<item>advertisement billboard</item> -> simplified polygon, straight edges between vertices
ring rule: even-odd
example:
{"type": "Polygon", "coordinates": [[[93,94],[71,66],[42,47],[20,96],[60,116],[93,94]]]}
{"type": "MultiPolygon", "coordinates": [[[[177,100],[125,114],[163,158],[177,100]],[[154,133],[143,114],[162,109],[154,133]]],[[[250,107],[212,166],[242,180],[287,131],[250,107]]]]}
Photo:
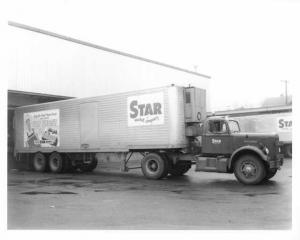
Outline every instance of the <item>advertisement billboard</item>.
{"type": "Polygon", "coordinates": [[[59,147],[59,109],[54,109],[52,110],[47,110],[43,111],[33,112],[24,113],[24,147],[59,147]]]}
{"type": "Polygon", "coordinates": [[[135,96],[131,96],[127,98],[128,120],[128,127],[137,126],[157,125],[164,124],[164,97],[163,92],[159,92],[155,93],[147,94],[135,96]]]}
{"type": "Polygon", "coordinates": [[[285,116],[277,118],[277,127],[278,131],[285,132],[291,132],[292,130],[292,116],[285,116]]]}

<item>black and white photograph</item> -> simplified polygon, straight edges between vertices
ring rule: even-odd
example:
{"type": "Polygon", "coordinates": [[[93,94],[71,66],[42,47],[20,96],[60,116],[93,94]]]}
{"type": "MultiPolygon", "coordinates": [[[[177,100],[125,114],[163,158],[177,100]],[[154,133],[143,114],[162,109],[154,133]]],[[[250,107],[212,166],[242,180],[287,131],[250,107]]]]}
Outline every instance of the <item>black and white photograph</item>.
{"type": "Polygon", "coordinates": [[[3,81],[1,105],[3,136],[2,152],[3,186],[3,227],[5,238],[15,234],[50,234],[60,232],[67,237],[69,233],[78,237],[90,233],[98,237],[105,233],[118,234],[118,238],[129,233],[148,238],[206,238],[215,236],[231,239],[239,234],[239,239],[274,238],[297,239],[299,232],[297,210],[299,206],[296,196],[297,188],[297,147],[293,153],[294,125],[297,113],[297,83],[300,79],[300,0],[225,0],[178,0],[174,1],[122,0],[52,0],[7,1],[3,35],[7,40],[4,46],[7,77],[3,81]]]}

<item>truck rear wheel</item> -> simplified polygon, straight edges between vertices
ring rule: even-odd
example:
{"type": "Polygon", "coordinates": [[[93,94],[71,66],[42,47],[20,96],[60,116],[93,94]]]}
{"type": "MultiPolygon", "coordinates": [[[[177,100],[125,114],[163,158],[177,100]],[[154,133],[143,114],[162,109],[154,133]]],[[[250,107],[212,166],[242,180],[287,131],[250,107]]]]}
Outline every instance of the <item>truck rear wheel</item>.
{"type": "Polygon", "coordinates": [[[64,163],[61,154],[60,154],[56,152],[55,152],[51,154],[49,158],[49,167],[51,172],[56,173],[61,173],[63,170],[63,166],[64,168],[63,163],[64,163]]]}
{"type": "Polygon", "coordinates": [[[150,153],[143,158],[141,163],[142,171],[145,177],[151,179],[160,179],[164,177],[168,174],[168,160],[160,155],[156,153],[150,153]]]}
{"type": "Polygon", "coordinates": [[[191,163],[187,162],[188,163],[178,163],[169,168],[169,174],[173,176],[181,176],[185,174],[191,167],[191,163]]]}
{"type": "Polygon", "coordinates": [[[265,178],[267,173],[266,172],[266,168],[262,161],[257,157],[254,155],[241,155],[243,156],[239,157],[235,163],[234,168],[234,173],[236,177],[241,183],[249,185],[253,185],[261,183],[265,178]]]}
{"type": "Polygon", "coordinates": [[[39,152],[34,155],[32,165],[33,165],[33,169],[38,172],[45,172],[47,167],[47,160],[44,154],[43,154],[39,152]]]}

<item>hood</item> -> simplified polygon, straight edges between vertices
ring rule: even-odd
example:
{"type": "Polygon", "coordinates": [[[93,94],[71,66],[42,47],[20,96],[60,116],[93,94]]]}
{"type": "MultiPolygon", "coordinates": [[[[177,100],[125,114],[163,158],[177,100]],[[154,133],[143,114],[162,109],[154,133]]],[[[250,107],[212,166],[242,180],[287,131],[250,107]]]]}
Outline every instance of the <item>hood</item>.
{"type": "Polygon", "coordinates": [[[241,132],[237,133],[234,133],[232,134],[233,136],[249,138],[276,138],[279,136],[275,133],[261,133],[245,132],[241,132]]]}
{"type": "Polygon", "coordinates": [[[267,147],[270,153],[270,156],[273,155],[277,154],[278,150],[277,144],[279,140],[278,134],[274,133],[253,133],[241,132],[239,133],[235,133],[231,134],[235,137],[232,138],[234,139],[233,144],[235,149],[246,145],[250,145],[255,146],[259,148],[267,147]]]}

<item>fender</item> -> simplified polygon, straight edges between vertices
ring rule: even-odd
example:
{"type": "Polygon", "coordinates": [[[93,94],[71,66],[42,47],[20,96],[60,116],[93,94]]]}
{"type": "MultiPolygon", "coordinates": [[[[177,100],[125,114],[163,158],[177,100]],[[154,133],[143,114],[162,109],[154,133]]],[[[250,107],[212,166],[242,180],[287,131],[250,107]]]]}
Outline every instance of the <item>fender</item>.
{"type": "Polygon", "coordinates": [[[251,151],[255,153],[260,156],[262,160],[266,161],[268,160],[268,156],[264,154],[262,150],[255,146],[247,145],[249,146],[244,146],[237,149],[233,152],[229,160],[228,165],[228,169],[231,169],[232,162],[236,155],[241,152],[246,151],[251,151]]]}

